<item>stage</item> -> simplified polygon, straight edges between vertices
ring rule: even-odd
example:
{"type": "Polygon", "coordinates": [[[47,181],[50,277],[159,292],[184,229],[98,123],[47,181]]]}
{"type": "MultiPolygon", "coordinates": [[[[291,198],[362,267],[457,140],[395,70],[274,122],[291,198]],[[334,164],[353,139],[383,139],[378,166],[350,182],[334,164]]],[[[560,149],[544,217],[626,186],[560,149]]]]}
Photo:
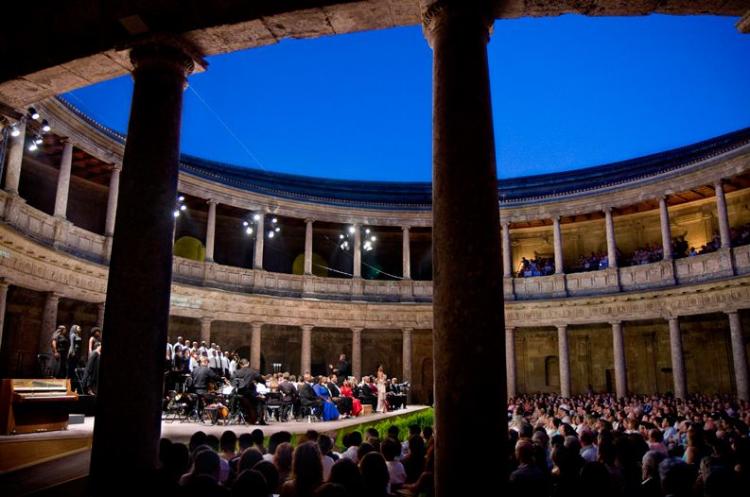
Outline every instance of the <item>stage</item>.
{"type": "MultiPolygon", "coordinates": [[[[85,417],[83,424],[70,424],[68,430],[42,433],[0,436],[0,494],[7,496],[25,495],[67,482],[79,480],[88,474],[94,423],[94,416],[85,417]]],[[[385,413],[377,413],[359,417],[327,422],[318,421],[312,422],[303,421],[271,422],[265,426],[241,424],[217,425],[196,422],[162,421],[162,436],[176,442],[187,443],[194,432],[200,431],[220,437],[225,430],[232,430],[238,435],[261,429],[266,437],[278,431],[287,431],[293,434],[302,434],[311,429],[334,436],[339,430],[361,425],[368,425],[426,410],[428,406],[408,406],[407,408],[385,413]]]]}

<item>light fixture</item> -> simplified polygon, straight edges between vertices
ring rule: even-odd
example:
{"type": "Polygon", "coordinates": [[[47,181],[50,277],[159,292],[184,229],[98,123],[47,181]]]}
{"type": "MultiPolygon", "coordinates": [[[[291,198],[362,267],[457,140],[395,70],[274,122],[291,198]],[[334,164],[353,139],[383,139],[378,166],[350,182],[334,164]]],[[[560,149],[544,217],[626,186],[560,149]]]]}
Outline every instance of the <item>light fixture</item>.
{"type": "Polygon", "coordinates": [[[243,226],[248,227],[246,226],[250,226],[249,225],[248,221],[243,221],[243,226]]]}
{"type": "Polygon", "coordinates": [[[365,230],[365,234],[369,234],[368,235],[370,234],[370,229],[368,228],[366,229],[365,230]]]}
{"type": "Polygon", "coordinates": [[[178,201],[180,202],[184,202],[185,201],[185,197],[181,195],[178,197],[178,201]]]}
{"type": "Polygon", "coordinates": [[[375,242],[377,238],[375,238],[377,237],[373,235],[371,238],[371,241],[374,242],[375,242]]]}
{"type": "Polygon", "coordinates": [[[355,228],[354,226],[350,226],[348,229],[348,230],[350,234],[354,234],[355,232],[355,228]]]}
{"type": "Polygon", "coordinates": [[[280,233],[280,227],[277,227],[273,230],[278,233],[279,231],[280,233]]]}
{"type": "Polygon", "coordinates": [[[340,239],[344,239],[345,238],[344,234],[340,234],[339,237],[340,239]]]}
{"type": "Polygon", "coordinates": [[[36,151],[38,148],[37,144],[33,141],[32,141],[29,146],[28,149],[30,151],[36,151]]]}
{"type": "Polygon", "coordinates": [[[38,120],[40,116],[40,115],[34,107],[29,107],[28,109],[28,113],[31,118],[35,120],[38,120]]]}
{"type": "Polygon", "coordinates": [[[180,212],[179,210],[175,210],[173,213],[174,218],[178,218],[180,216],[180,212]]]}
{"type": "Polygon", "coordinates": [[[253,233],[253,229],[251,227],[247,227],[245,231],[247,235],[251,235],[253,233]]]}
{"type": "Polygon", "coordinates": [[[187,208],[184,204],[180,206],[180,210],[183,211],[185,211],[187,208]]]}
{"type": "Polygon", "coordinates": [[[51,131],[51,127],[46,119],[42,121],[42,129],[44,132],[48,132],[51,131]]]}
{"type": "Polygon", "coordinates": [[[41,145],[43,142],[43,140],[41,136],[40,135],[36,135],[34,139],[34,143],[38,145],[41,145]]]}
{"type": "Polygon", "coordinates": [[[16,125],[14,124],[11,129],[11,133],[10,133],[12,137],[17,137],[20,135],[20,131],[16,125]]]}
{"type": "Polygon", "coordinates": [[[273,224],[277,224],[278,222],[278,220],[275,216],[274,219],[273,217],[271,221],[272,223],[273,224]]]}
{"type": "Polygon", "coordinates": [[[255,221],[259,221],[261,216],[259,216],[261,215],[256,213],[256,214],[253,215],[253,220],[255,221]]]}
{"type": "Polygon", "coordinates": [[[272,230],[268,232],[268,237],[270,238],[274,238],[275,234],[273,230],[272,230]]]}

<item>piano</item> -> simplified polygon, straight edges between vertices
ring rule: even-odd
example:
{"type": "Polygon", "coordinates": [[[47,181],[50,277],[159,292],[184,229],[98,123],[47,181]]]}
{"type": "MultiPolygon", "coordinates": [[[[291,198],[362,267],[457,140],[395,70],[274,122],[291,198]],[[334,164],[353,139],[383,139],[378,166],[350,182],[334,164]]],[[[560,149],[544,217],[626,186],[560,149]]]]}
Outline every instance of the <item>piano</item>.
{"type": "Polygon", "coordinates": [[[2,379],[0,385],[0,435],[54,431],[68,429],[68,416],[70,403],[78,400],[78,394],[72,391],[70,379],[2,379]]]}

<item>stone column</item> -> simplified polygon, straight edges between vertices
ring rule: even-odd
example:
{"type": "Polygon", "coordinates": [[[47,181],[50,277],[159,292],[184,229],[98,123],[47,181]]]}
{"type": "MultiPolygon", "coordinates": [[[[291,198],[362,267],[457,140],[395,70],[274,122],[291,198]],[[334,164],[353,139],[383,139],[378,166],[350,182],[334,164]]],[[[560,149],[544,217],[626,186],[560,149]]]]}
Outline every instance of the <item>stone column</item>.
{"type": "Polygon", "coordinates": [[[97,317],[96,326],[103,329],[105,310],[106,306],[104,302],[97,304],[97,317]]]}
{"type": "Polygon", "coordinates": [[[0,278],[0,351],[2,347],[2,344],[5,314],[6,310],[7,296],[9,284],[6,280],[0,278]]]}
{"type": "Polygon", "coordinates": [[[216,216],[217,202],[212,199],[207,200],[208,206],[208,213],[206,237],[206,247],[205,258],[206,262],[213,262],[214,260],[215,239],[216,227],[216,216]]]}
{"type": "Polygon", "coordinates": [[[162,411],[164,350],[168,329],[173,256],[172,236],[175,219],[173,213],[177,189],[182,103],[186,77],[193,69],[193,57],[181,42],[164,35],[156,41],[144,41],[130,51],[134,84],[118,203],[108,280],[103,342],[90,471],[90,493],[100,495],[111,491],[113,481],[118,483],[118,493],[136,493],[157,468],[162,411]],[[122,467],[128,467],[128,478],[122,478],[122,467]],[[137,368],[133,366],[133,357],[138,358],[137,368]]]}
{"type": "Polygon", "coordinates": [[[72,165],[73,143],[67,139],[63,139],[63,148],[58,177],[54,211],[54,216],[65,219],[67,210],[70,180],[72,165]]]}
{"type": "Polygon", "coordinates": [[[25,119],[20,119],[16,126],[20,134],[16,137],[10,137],[10,141],[6,165],[5,180],[5,190],[11,194],[18,194],[24,149],[25,139],[26,123],[25,119]]]}
{"type": "Polygon", "coordinates": [[[504,440],[508,437],[505,423],[486,424],[486,412],[506,412],[505,367],[497,361],[505,357],[503,336],[497,331],[504,329],[503,296],[496,164],[486,44],[493,19],[490,1],[433,0],[422,2],[425,34],[433,50],[433,279],[434,296],[433,353],[435,366],[435,429],[439,436],[435,452],[435,488],[437,497],[486,494],[485,482],[465,478],[469,474],[504,474],[505,469],[485,440],[504,440]],[[494,364],[498,366],[493,395],[486,395],[486,385],[477,381],[471,364],[494,364]],[[462,436],[456,426],[487,426],[486,439],[462,436]]]}
{"type": "Polygon", "coordinates": [[[262,322],[252,322],[251,342],[250,367],[260,372],[261,362],[261,352],[262,322]]]}
{"type": "Polygon", "coordinates": [[[402,229],[403,233],[402,244],[402,273],[403,279],[411,279],[411,267],[410,244],[410,226],[403,226],[402,229]]]}
{"type": "Polygon", "coordinates": [[[210,345],[212,318],[210,317],[202,317],[200,320],[201,325],[200,336],[200,340],[210,345]]]}
{"type": "Polygon", "coordinates": [[[311,219],[305,219],[306,226],[305,237],[304,268],[304,275],[312,275],[312,265],[313,243],[313,225],[314,221],[311,219]]]}
{"type": "Polygon", "coordinates": [[[412,382],[412,340],[413,328],[404,328],[402,331],[402,381],[407,382],[405,381],[412,382]]]}
{"type": "Polygon", "coordinates": [[[265,226],[265,212],[258,212],[259,218],[257,222],[257,226],[255,243],[253,265],[253,269],[259,270],[263,270],[263,254],[264,248],[265,226]]]}
{"type": "Polygon", "coordinates": [[[361,363],[362,365],[361,356],[361,341],[363,328],[359,327],[352,328],[352,375],[359,380],[361,379],[362,372],[361,363]]]}
{"type": "Polygon", "coordinates": [[[673,256],[672,251],[670,220],[669,219],[668,207],[666,201],[666,197],[661,197],[659,201],[661,234],[663,246],[663,260],[672,260],[673,256]]]}
{"type": "Polygon", "coordinates": [[[738,311],[728,311],[727,313],[729,320],[732,351],[737,395],[740,400],[746,401],[750,400],[750,382],[748,378],[748,364],[746,350],[743,338],[742,327],[740,317],[738,311]]]}
{"type": "MultiPolygon", "coordinates": [[[[60,295],[53,292],[47,293],[43,309],[42,320],[42,328],[39,341],[38,352],[44,354],[51,354],[51,343],[52,337],[57,326],[57,319],[58,307],[60,295]]],[[[52,359],[49,366],[53,366],[55,361],[52,359]]]]}
{"type": "Polygon", "coordinates": [[[561,396],[568,399],[571,395],[570,364],[568,339],[567,332],[567,325],[557,325],[558,338],[560,381],[561,396]]]}
{"type": "Polygon", "coordinates": [[[553,216],[553,229],[554,251],[555,274],[564,274],[563,260],[562,237],[560,222],[560,216],[553,216]]]}
{"type": "Polygon", "coordinates": [[[614,222],[611,208],[608,207],[604,209],[605,215],[605,231],[607,247],[608,263],[608,268],[617,268],[618,266],[615,233],[614,222]]]}
{"type": "Polygon", "coordinates": [[[109,186],[107,208],[105,222],[105,258],[109,259],[111,255],[112,242],[115,225],[120,179],[120,175],[122,167],[118,164],[114,164],[112,169],[109,186]]]}
{"type": "Polygon", "coordinates": [[[678,317],[668,318],[670,339],[670,346],[674,386],[674,391],[675,397],[683,399],[687,396],[687,387],[681,332],[678,317]]]}
{"type": "Polygon", "coordinates": [[[304,374],[306,372],[310,372],[311,366],[311,333],[314,326],[312,325],[302,325],[301,361],[300,368],[300,374],[304,374]]]}
{"type": "Polygon", "coordinates": [[[508,397],[515,397],[517,392],[516,383],[516,369],[515,346],[515,327],[509,326],[505,326],[505,345],[507,394],[508,397]]]}
{"type": "Polygon", "coordinates": [[[731,238],[727,207],[722,181],[721,178],[714,183],[714,187],[716,196],[717,216],[719,224],[721,244],[721,248],[731,248],[731,238]]]}
{"type": "Polygon", "coordinates": [[[502,224],[502,245],[503,277],[512,277],[512,249],[509,224],[507,221],[502,224]]]}
{"type": "Polygon", "coordinates": [[[613,351],[616,389],[616,394],[618,398],[624,398],[627,394],[627,385],[626,362],[624,343],[623,328],[621,322],[611,322],[613,342],[613,351]]]}
{"type": "Polygon", "coordinates": [[[353,278],[361,278],[361,228],[359,224],[354,224],[354,229],[353,256],[353,278]]]}

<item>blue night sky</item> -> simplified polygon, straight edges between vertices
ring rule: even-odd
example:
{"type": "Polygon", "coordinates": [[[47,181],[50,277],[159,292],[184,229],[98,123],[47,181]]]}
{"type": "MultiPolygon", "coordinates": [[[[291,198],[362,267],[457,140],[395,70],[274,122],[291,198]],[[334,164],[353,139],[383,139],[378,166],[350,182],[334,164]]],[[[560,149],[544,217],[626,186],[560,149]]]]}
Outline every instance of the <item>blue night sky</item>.
{"type": "MultiPolygon", "coordinates": [[[[749,126],[750,36],[737,34],[734,18],[656,16],[628,18],[595,18],[567,16],[555,18],[496,21],[489,48],[498,169],[500,178],[559,171],[627,159],[684,145],[749,126]]],[[[207,72],[192,76],[185,94],[182,152],[220,161],[278,172],[337,178],[429,182],[431,175],[431,53],[419,26],[307,40],[287,40],[275,45],[210,58],[207,72]]],[[[69,93],[66,98],[98,121],[122,132],[126,131],[132,83],[128,76],[69,93]]]]}

